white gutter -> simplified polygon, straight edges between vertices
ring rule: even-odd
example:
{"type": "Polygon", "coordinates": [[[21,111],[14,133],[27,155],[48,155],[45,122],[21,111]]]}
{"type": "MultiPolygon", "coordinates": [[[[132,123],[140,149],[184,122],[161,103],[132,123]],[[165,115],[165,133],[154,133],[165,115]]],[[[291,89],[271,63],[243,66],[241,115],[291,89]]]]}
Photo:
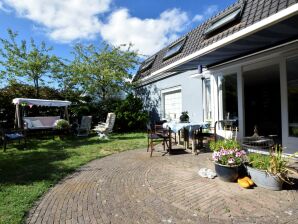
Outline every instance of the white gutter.
{"type": "Polygon", "coordinates": [[[145,80],[161,73],[165,72],[182,64],[183,64],[208,53],[224,46],[228,44],[236,41],[242,38],[250,35],[258,31],[288,18],[297,14],[298,12],[298,3],[297,3],[292,6],[291,6],[256,23],[233,34],[212,44],[189,55],[177,61],[158,70],[154,72],[150,75],[146,77],[145,77],[141,80],[145,80]]]}

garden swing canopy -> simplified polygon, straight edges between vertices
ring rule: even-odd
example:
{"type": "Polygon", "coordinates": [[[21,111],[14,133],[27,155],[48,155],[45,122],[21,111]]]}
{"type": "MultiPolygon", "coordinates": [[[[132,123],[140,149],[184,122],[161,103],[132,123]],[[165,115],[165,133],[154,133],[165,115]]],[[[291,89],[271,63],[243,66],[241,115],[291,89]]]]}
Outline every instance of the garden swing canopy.
{"type": "Polygon", "coordinates": [[[39,99],[21,98],[16,98],[14,99],[13,100],[13,104],[18,105],[20,105],[24,103],[30,105],[44,106],[53,107],[66,107],[70,105],[71,105],[71,103],[70,101],[52,100],[39,99]]]}
{"type": "Polygon", "coordinates": [[[16,111],[15,116],[16,126],[19,128],[23,127],[22,126],[20,108],[20,106],[25,105],[29,105],[30,107],[34,105],[38,106],[57,107],[65,107],[65,116],[68,121],[69,121],[68,111],[67,108],[71,103],[70,101],[52,100],[39,99],[21,98],[15,98],[12,103],[16,105],[16,111]]]}

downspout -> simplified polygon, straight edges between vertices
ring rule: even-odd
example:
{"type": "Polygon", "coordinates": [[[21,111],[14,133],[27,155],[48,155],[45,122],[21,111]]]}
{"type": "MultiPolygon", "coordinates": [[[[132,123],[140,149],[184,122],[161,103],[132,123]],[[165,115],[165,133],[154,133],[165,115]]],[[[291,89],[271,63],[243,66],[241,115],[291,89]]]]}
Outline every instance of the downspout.
{"type": "Polygon", "coordinates": [[[203,76],[201,77],[202,85],[202,100],[203,114],[203,123],[205,120],[205,110],[204,95],[204,83],[205,77],[203,76]]]}

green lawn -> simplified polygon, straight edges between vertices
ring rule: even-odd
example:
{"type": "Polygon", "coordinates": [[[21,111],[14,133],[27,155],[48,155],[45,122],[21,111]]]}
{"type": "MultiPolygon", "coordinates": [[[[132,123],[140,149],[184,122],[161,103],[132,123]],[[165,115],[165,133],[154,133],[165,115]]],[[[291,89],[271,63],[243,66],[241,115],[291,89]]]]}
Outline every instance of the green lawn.
{"type": "Polygon", "coordinates": [[[146,146],[146,141],[145,134],[141,133],[133,133],[129,134],[113,134],[109,140],[99,140],[97,136],[86,138],[70,138],[60,141],[57,136],[55,140],[45,140],[33,139],[29,141],[25,150],[17,150],[18,144],[8,146],[6,153],[1,150],[0,155],[0,223],[21,223],[34,202],[52,186],[66,175],[72,172],[77,168],[90,161],[99,158],[115,153],[127,150],[142,148],[146,146]]]}

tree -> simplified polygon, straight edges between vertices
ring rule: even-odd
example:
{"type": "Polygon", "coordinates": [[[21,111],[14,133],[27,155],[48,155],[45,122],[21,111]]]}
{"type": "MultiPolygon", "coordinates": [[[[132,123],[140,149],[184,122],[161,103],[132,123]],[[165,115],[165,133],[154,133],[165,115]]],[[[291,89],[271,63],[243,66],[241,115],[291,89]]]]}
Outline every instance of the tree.
{"type": "Polygon", "coordinates": [[[119,132],[120,131],[137,131],[144,130],[148,121],[148,112],[144,109],[143,100],[140,98],[131,93],[127,95],[126,99],[119,102],[117,106],[115,111],[116,115],[116,120],[115,125],[119,132]]]}
{"type": "Polygon", "coordinates": [[[81,44],[77,44],[74,48],[74,60],[71,65],[73,73],[73,80],[87,93],[98,98],[103,101],[115,96],[123,91],[127,91],[130,86],[130,82],[127,81],[132,78],[131,72],[138,63],[138,57],[136,52],[130,50],[131,46],[130,44],[126,50],[122,50],[121,47],[115,47],[111,46],[104,42],[99,48],[91,44],[92,45],[85,46],[81,44]]]}
{"type": "Polygon", "coordinates": [[[53,48],[46,46],[45,42],[43,42],[38,46],[32,38],[29,44],[24,40],[17,42],[18,33],[14,32],[10,29],[8,31],[9,38],[7,39],[0,38],[0,43],[2,44],[2,48],[0,50],[0,66],[0,74],[2,78],[4,77],[10,80],[14,80],[18,77],[23,77],[26,81],[31,82],[33,81],[35,89],[35,96],[38,97],[40,84],[43,83],[46,76],[50,77],[51,73],[55,73],[60,63],[58,58],[56,56],[49,53],[53,48]]]}

